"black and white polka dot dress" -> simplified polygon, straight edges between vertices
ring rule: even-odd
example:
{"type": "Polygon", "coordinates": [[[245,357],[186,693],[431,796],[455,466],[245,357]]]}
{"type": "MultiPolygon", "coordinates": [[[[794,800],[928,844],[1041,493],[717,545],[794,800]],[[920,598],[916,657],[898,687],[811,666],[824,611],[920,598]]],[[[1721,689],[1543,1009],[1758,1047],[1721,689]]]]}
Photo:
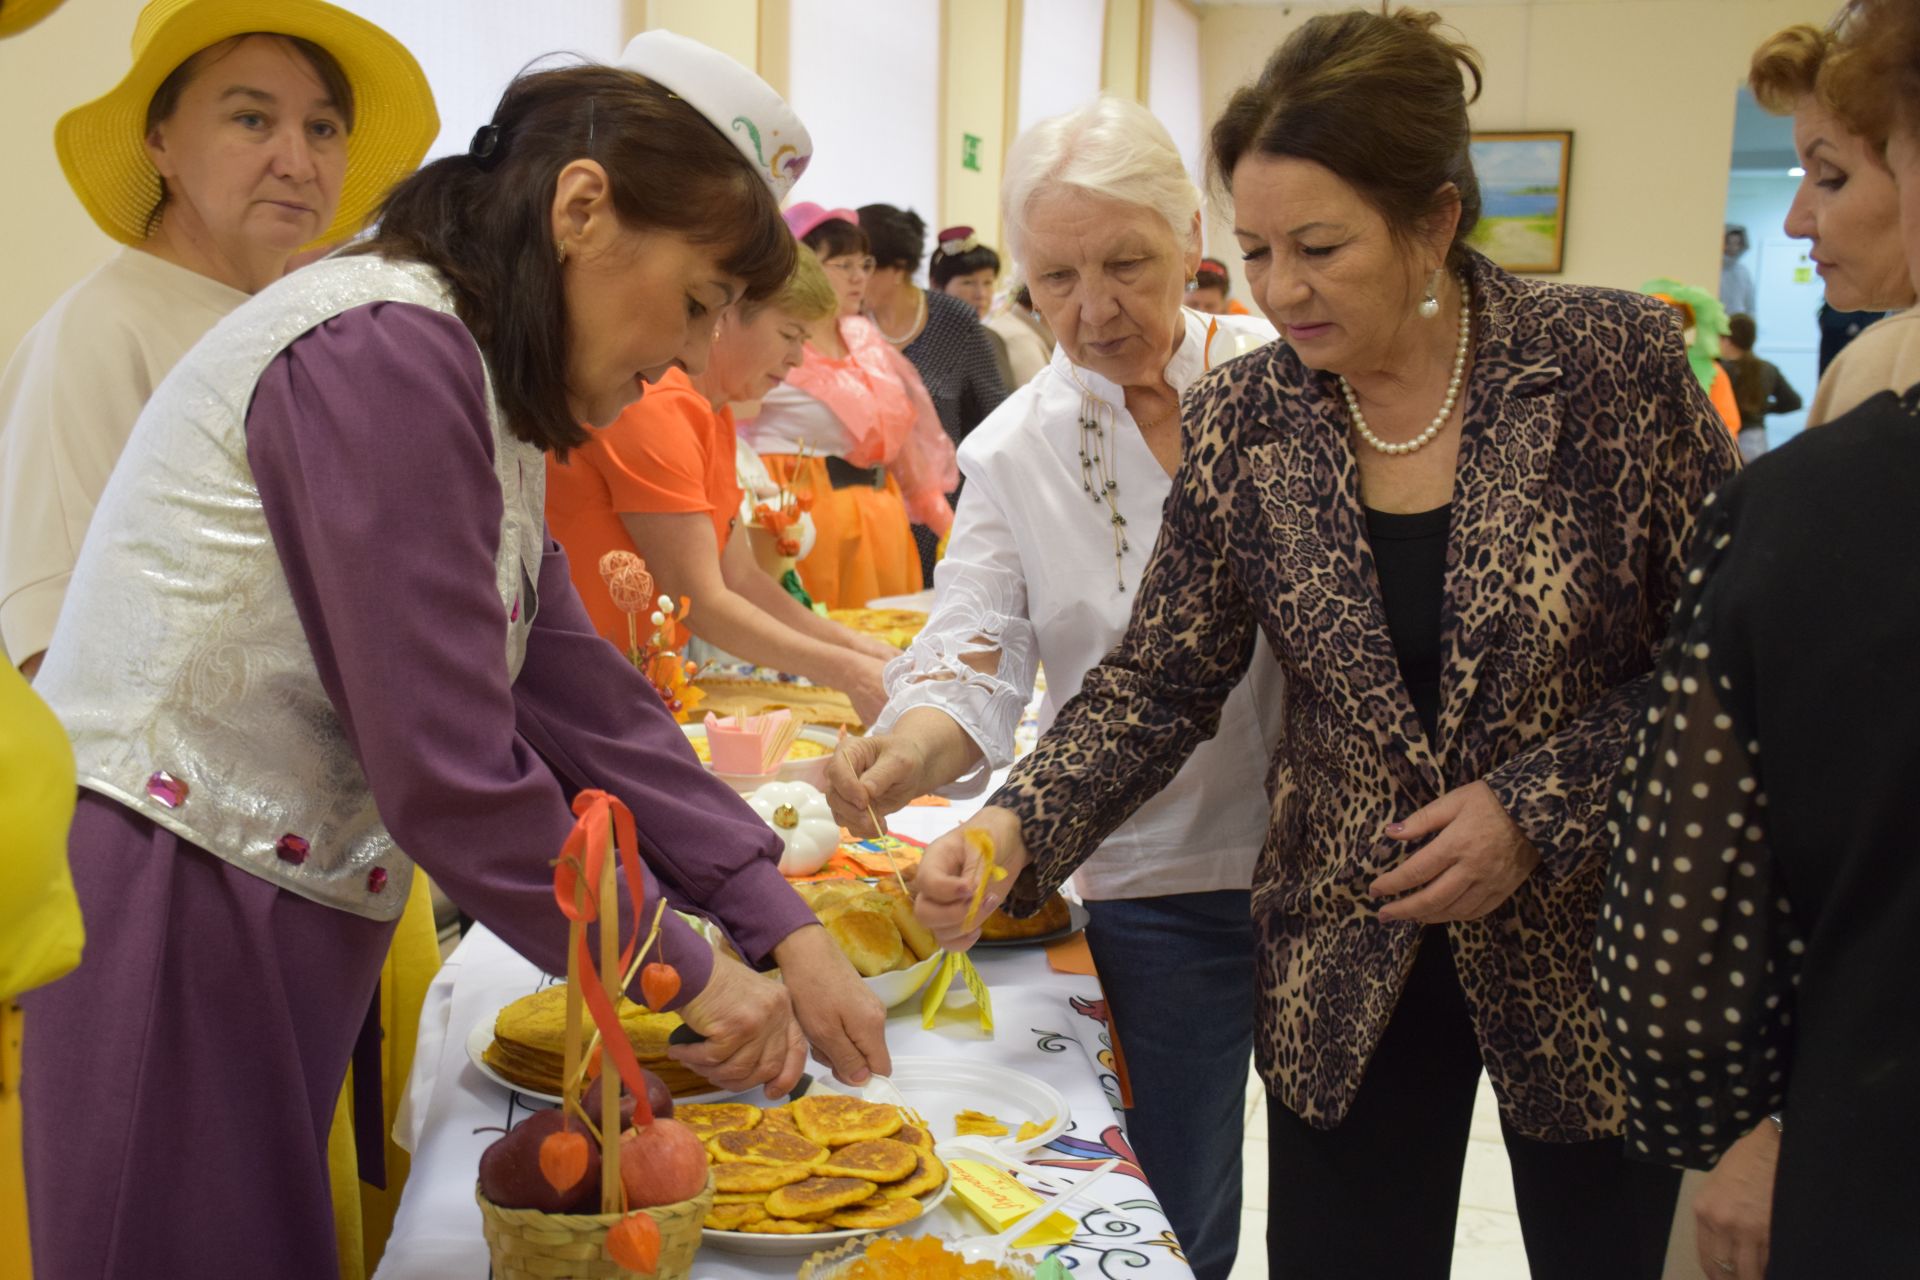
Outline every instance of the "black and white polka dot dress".
{"type": "MultiPolygon", "coordinates": [[[[927,289],[927,321],[920,335],[901,350],[921,375],[943,427],[956,446],[1007,397],[1008,392],[986,329],[981,325],[972,306],[954,296],[927,289]]],[[[925,526],[913,526],[928,584],[939,536],[925,526]]]]}
{"type": "Polygon", "coordinates": [[[1703,510],[1692,566],[1647,704],[1626,757],[1609,820],[1614,842],[1594,952],[1600,1009],[1625,1075],[1629,1150],[1640,1157],[1705,1169],[1775,1112],[1783,1112],[1769,1276],[1920,1275],[1920,823],[1920,521],[1920,386],[1899,400],[1889,392],[1754,463],[1703,510]]]}

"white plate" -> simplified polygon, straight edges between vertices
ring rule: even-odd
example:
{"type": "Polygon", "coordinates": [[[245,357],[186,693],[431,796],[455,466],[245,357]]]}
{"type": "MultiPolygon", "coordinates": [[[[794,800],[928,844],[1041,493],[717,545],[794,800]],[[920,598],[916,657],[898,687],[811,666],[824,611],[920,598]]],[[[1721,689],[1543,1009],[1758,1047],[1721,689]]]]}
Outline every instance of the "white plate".
{"type": "MultiPolygon", "coordinates": [[[[784,762],[772,776],[748,776],[727,774],[714,771],[709,763],[707,768],[741,795],[749,795],[761,786],[773,781],[802,781],[824,791],[827,767],[838,741],[837,732],[815,725],[805,725],[799,731],[796,737],[827,747],[828,755],[784,762]]],[[[682,728],[687,739],[704,738],[706,731],[703,723],[683,723],[682,728]]]]}
{"type": "Polygon", "coordinates": [[[915,964],[911,968],[863,978],[863,982],[879,997],[887,1008],[892,1009],[909,1001],[925,987],[940,963],[941,954],[937,952],[934,956],[915,964]]]}
{"type": "Polygon", "coordinates": [[[1045,934],[1022,938],[996,939],[981,938],[973,945],[977,947],[994,948],[1025,947],[1050,944],[1073,936],[1084,930],[1091,917],[1086,908],[1078,902],[1067,900],[1069,923],[1064,927],[1045,934]]]}
{"type": "MultiPolygon", "coordinates": [[[[478,1022],[471,1028],[466,1039],[466,1050],[471,1063],[485,1076],[495,1083],[526,1098],[541,1100],[558,1105],[562,1100],[559,1095],[541,1092],[515,1083],[503,1076],[484,1060],[484,1053],[494,1038],[493,1031],[499,1010],[478,1022]]],[[[729,1091],[719,1089],[675,1098],[675,1103],[701,1103],[717,1101],[735,1096],[729,1091]]]]}
{"type": "MultiPolygon", "coordinates": [[[[1043,1133],[1021,1144],[1010,1138],[999,1140],[1012,1151],[1024,1152],[1051,1141],[1065,1130],[1070,1119],[1064,1097],[1049,1085],[1026,1073],[965,1059],[895,1057],[891,1082],[911,1107],[921,1112],[937,1144],[955,1137],[954,1116],[959,1110],[977,1110],[1001,1118],[1016,1133],[1021,1122],[1053,1121],[1043,1133]]],[[[812,1253],[875,1232],[862,1230],[842,1230],[794,1235],[761,1235],[703,1229],[704,1242],[720,1250],[759,1256],[792,1256],[812,1253]]],[[[921,1200],[925,1208],[920,1218],[893,1230],[920,1231],[944,1227],[965,1229],[953,1210],[935,1214],[950,1187],[950,1181],[939,1191],[921,1200]]],[[[872,1100],[883,1100],[883,1090],[870,1084],[860,1094],[872,1100]]],[[[757,1093],[737,1095],[735,1100],[764,1106],[764,1100],[757,1093]]],[[[816,1091],[840,1091],[836,1085],[816,1085],[816,1091]]]]}

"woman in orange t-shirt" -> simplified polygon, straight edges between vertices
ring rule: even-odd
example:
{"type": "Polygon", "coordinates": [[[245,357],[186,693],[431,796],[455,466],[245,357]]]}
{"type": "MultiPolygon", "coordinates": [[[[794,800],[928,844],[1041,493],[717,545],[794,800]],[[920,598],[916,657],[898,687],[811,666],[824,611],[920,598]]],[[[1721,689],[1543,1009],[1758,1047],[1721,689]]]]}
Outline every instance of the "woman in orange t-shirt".
{"type": "Polygon", "coordinates": [[[785,211],[789,226],[821,259],[839,303],[838,313],[811,325],[802,365],[763,400],[756,415],[740,429],[776,481],[812,494],[816,545],[797,567],[808,593],[832,608],[862,608],[872,599],[921,591],[925,584],[910,524],[922,523],[944,538],[954,518],[945,495],[959,486],[954,447],[915,368],[859,312],[873,264],[868,242],[852,210],[829,210],[804,202],[785,211]]]}
{"type": "Polygon", "coordinates": [[[692,600],[686,630],[730,654],[847,692],[861,716],[871,720],[886,702],[880,671],[897,651],[807,610],[758,565],[739,515],[743,493],[736,469],[736,436],[730,403],[758,400],[800,363],[809,324],[836,314],[837,300],[817,259],[803,248],[794,276],[780,295],[757,307],[730,309],[719,323],[708,368],[693,374],[672,370],[564,464],[548,459],[547,516],[550,530],[568,554],[572,579],[598,631],[624,650],[629,626],[598,574],[598,561],[608,550],[633,550],[645,560],[661,593],[692,600]]]}

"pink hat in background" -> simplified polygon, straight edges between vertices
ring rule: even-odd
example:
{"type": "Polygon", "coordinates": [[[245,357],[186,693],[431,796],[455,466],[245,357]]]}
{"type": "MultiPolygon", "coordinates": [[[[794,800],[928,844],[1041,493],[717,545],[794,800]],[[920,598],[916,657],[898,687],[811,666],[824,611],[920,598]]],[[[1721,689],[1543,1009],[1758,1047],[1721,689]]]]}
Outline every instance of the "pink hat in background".
{"type": "Polygon", "coordinates": [[[840,219],[859,226],[858,212],[849,208],[830,209],[814,202],[799,202],[783,211],[783,217],[796,239],[803,239],[826,220],[840,219]]]}

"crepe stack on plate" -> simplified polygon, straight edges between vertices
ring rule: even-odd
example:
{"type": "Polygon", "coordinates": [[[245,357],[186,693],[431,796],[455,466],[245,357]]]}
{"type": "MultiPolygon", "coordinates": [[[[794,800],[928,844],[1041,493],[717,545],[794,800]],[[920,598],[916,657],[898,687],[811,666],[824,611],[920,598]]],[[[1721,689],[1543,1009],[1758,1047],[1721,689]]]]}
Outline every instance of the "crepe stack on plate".
{"type": "MultiPolygon", "coordinates": [[[[494,1039],[483,1053],[486,1063],[503,1077],[534,1093],[560,1095],[564,1065],[566,990],[563,985],[555,985],[505,1006],[496,1017],[494,1039]]],[[[620,1019],[640,1065],[656,1074],[677,1097],[710,1092],[712,1086],[696,1073],[667,1057],[668,1037],[682,1022],[677,1014],[652,1012],[622,997],[618,1007],[620,1019]]]]}
{"type": "Polygon", "coordinates": [[[688,1105],[675,1113],[705,1137],[713,1163],[715,1201],[704,1223],[709,1229],[752,1234],[811,1234],[839,1230],[885,1230],[917,1218],[925,1207],[921,1198],[942,1189],[947,1175],[928,1134],[910,1124],[895,1106],[830,1094],[816,1094],[768,1111],[738,1104],[688,1105]]]}

